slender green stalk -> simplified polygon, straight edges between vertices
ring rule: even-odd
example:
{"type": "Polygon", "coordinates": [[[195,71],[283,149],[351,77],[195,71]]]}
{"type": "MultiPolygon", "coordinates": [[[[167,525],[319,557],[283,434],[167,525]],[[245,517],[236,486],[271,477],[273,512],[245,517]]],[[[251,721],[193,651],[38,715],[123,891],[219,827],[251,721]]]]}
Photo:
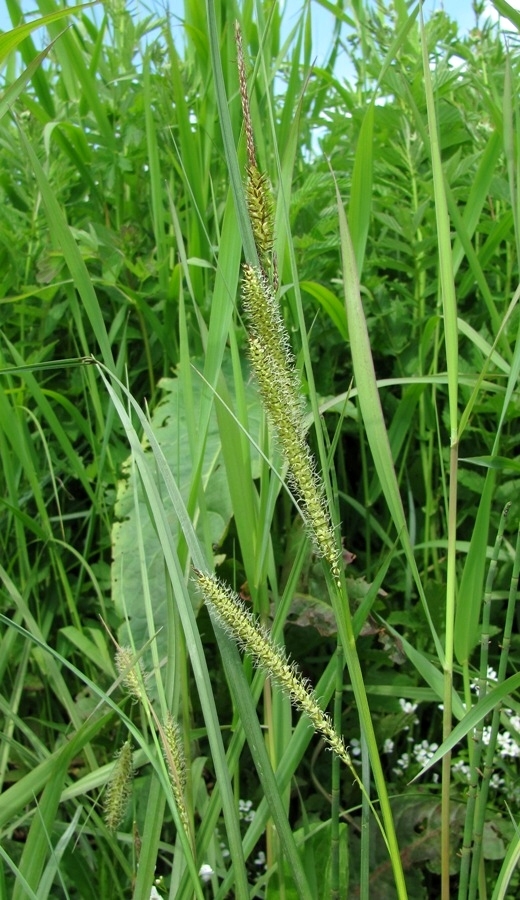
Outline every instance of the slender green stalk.
{"type": "MultiPolygon", "coordinates": [[[[436,222],[439,253],[439,269],[440,291],[444,322],[444,334],[448,376],[449,444],[450,450],[448,506],[447,513],[448,539],[446,590],[443,717],[443,741],[449,737],[452,727],[452,701],[456,581],[457,494],[459,433],[458,428],[458,373],[459,363],[457,317],[457,308],[454,282],[450,230],[439,141],[438,125],[430,73],[428,48],[421,8],[421,39],[435,201],[436,222]]],[[[446,753],[442,763],[441,894],[443,900],[450,900],[450,807],[451,757],[446,753]]]]}
{"type": "MultiPolygon", "coordinates": [[[[340,809],[340,772],[339,759],[335,755],[332,762],[331,773],[331,876],[330,880],[331,890],[331,900],[339,900],[340,894],[340,849],[339,845],[340,833],[340,823],[339,819],[340,809]]],[[[335,729],[339,734],[343,707],[343,683],[344,661],[342,647],[338,644],[336,651],[336,684],[334,698],[334,723],[335,729]]]]}
{"type": "MultiPolygon", "coordinates": [[[[488,795],[494,766],[494,760],[497,749],[497,741],[500,725],[501,704],[497,704],[493,711],[490,728],[489,738],[484,756],[484,763],[480,791],[476,799],[476,805],[474,818],[473,843],[471,865],[471,872],[468,895],[469,900],[473,900],[476,895],[483,850],[483,837],[488,795]]],[[[501,643],[501,650],[497,682],[501,684],[506,676],[514,618],[520,571],[520,531],[518,531],[512,575],[509,591],[504,630],[501,643]]],[[[502,529],[509,511],[509,507],[505,507],[503,514],[501,524],[502,529]]],[[[483,646],[486,639],[489,643],[489,630],[487,638],[484,634],[486,623],[484,621],[483,634],[483,646]]],[[[483,672],[483,665],[481,671],[481,680],[486,678],[487,672],[483,672]]],[[[490,599],[488,595],[487,604],[490,607],[490,599]]],[[[486,619],[491,615],[489,610],[486,619]]]]}
{"type": "MultiPolygon", "coordinates": [[[[457,484],[458,448],[456,444],[450,446],[449,491],[448,502],[448,548],[446,598],[446,626],[443,709],[443,742],[449,738],[452,728],[453,664],[453,634],[455,610],[456,578],[456,541],[457,519],[457,484]]],[[[450,824],[451,784],[451,756],[448,752],[442,759],[442,819],[441,842],[442,874],[442,900],[450,900],[450,849],[451,845],[450,824]]]]}
{"type": "Polygon", "coordinates": [[[326,572],[328,590],[337,619],[341,638],[361,726],[368,747],[378,799],[381,809],[384,839],[387,847],[394,876],[397,893],[400,900],[408,896],[397,837],[385,779],[374,731],[373,722],[368,702],[364,680],[357,652],[351,617],[348,605],[345,601],[347,594],[346,589],[340,591],[332,573],[326,572]]]}
{"type": "MultiPolygon", "coordinates": [[[[399,896],[407,896],[400,856],[392,817],[355,644],[347,597],[338,562],[338,550],[324,488],[315,471],[315,465],[305,438],[303,419],[294,368],[281,318],[277,312],[274,291],[263,271],[247,266],[245,270],[244,289],[245,304],[251,324],[250,353],[252,365],[259,383],[266,412],[275,429],[283,452],[288,464],[292,485],[302,506],[309,534],[324,561],[324,568],[343,646],[363,729],[367,732],[378,793],[383,813],[384,837],[388,846],[399,896]]],[[[250,116],[246,88],[242,82],[242,102],[247,123],[250,116]]],[[[252,130],[246,123],[246,132],[249,136],[250,168],[254,157],[252,130]]],[[[254,238],[260,258],[264,252],[257,242],[263,240],[263,229],[259,238],[254,238]]],[[[254,202],[261,207],[266,203],[255,195],[254,202]]],[[[324,735],[324,730],[319,728],[315,718],[314,727],[324,735]]],[[[265,661],[261,665],[272,671],[265,661]]],[[[260,212],[258,219],[263,221],[264,215],[260,212]]],[[[230,628],[231,612],[230,608],[228,622],[230,628]]],[[[254,224],[256,217],[249,212],[254,224]]],[[[249,643],[240,638],[242,642],[251,648],[249,643]]]]}
{"type": "MultiPolygon", "coordinates": [[[[467,804],[459,879],[459,900],[465,900],[471,895],[470,874],[470,862],[472,873],[475,854],[479,855],[479,849],[476,845],[476,835],[479,830],[476,826],[475,815],[479,793],[479,782],[481,775],[481,760],[484,753],[483,736],[483,723],[480,723],[471,738],[471,765],[467,804]]],[[[509,509],[509,504],[503,511],[493,550],[493,554],[489,567],[484,597],[479,681],[479,701],[485,697],[488,687],[488,656],[490,635],[491,593],[496,573],[499,552],[502,542],[509,509]]],[[[478,873],[480,860],[475,866],[478,873]]]]}
{"type": "MultiPolygon", "coordinates": [[[[369,795],[362,798],[361,828],[361,837],[360,842],[361,846],[360,867],[360,900],[369,900],[370,894],[370,851],[371,847],[370,832],[370,820],[369,795]]],[[[362,771],[362,778],[365,785],[369,786],[371,769],[370,764],[370,758],[367,743],[363,733],[360,739],[362,771]]]]}

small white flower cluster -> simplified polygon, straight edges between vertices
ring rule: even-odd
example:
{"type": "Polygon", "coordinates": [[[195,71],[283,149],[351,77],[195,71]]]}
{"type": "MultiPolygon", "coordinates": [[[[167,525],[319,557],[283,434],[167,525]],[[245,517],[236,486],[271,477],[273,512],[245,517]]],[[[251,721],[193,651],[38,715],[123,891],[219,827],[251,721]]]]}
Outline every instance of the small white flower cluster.
{"type": "Polygon", "coordinates": [[[211,879],[215,873],[212,868],[209,864],[202,864],[199,870],[199,876],[203,883],[208,883],[211,879]]]}
{"type": "Polygon", "coordinates": [[[425,740],[420,743],[415,745],[413,749],[413,754],[416,761],[422,768],[426,765],[437,750],[439,746],[438,744],[434,742],[430,744],[425,740]]]}
{"type": "MultiPolygon", "coordinates": [[[[401,755],[392,769],[393,773],[399,777],[404,776],[412,763],[416,763],[421,769],[426,765],[438,748],[438,744],[434,742],[430,744],[428,741],[424,740],[419,743],[414,744],[410,753],[406,752],[401,755]]],[[[438,773],[433,773],[432,778],[433,783],[438,783],[439,779],[438,773]]]]}
{"type": "MultiPolygon", "coordinates": [[[[508,730],[498,733],[497,738],[497,751],[502,758],[520,758],[520,745],[510,733],[508,730]]],[[[486,746],[489,744],[491,733],[490,725],[483,728],[483,741],[486,746]]],[[[518,717],[513,717],[516,721],[516,725],[512,724],[517,731],[518,717]]],[[[506,713],[511,711],[505,710],[506,713]]]]}
{"type": "MultiPolygon", "coordinates": [[[[520,744],[514,735],[508,729],[497,734],[497,754],[503,759],[516,759],[520,758],[520,744]]],[[[506,708],[502,711],[509,721],[511,729],[515,733],[520,735],[520,716],[514,714],[512,710],[506,708]]],[[[492,777],[491,782],[491,786],[497,789],[504,787],[504,779],[495,773],[492,777]]],[[[487,683],[496,683],[498,680],[498,673],[491,667],[487,667],[487,683]]],[[[491,738],[491,730],[490,726],[483,726],[482,737],[484,745],[488,746],[491,738]]],[[[479,683],[476,679],[471,682],[471,687],[473,691],[478,692],[479,683]]]]}
{"type": "MultiPolygon", "coordinates": [[[[496,754],[501,760],[508,761],[520,759],[520,716],[513,713],[511,709],[502,709],[510,724],[510,730],[503,730],[497,736],[496,754]]],[[[415,763],[422,769],[438,748],[438,744],[424,740],[413,745],[413,738],[408,735],[409,751],[401,754],[391,771],[398,777],[403,777],[415,763]]],[[[490,779],[491,788],[497,791],[507,792],[509,799],[520,803],[520,784],[516,786],[511,784],[511,780],[499,772],[495,772],[490,779]]],[[[463,782],[469,782],[471,771],[469,764],[461,757],[452,762],[452,773],[459,776],[463,782]]],[[[410,715],[415,713],[418,705],[400,698],[399,704],[403,712],[410,715]]],[[[487,725],[482,728],[482,739],[485,746],[489,745],[491,737],[491,727],[487,725]]],[[[486,678],[489,685],[498,682],[497,672],[488,666],[486,678]]],[[[389,755],[394,751],[395,743],[389,737],[384,744],[383,751],[389,755]]],[[[479,692],[479,679],[474,679],[470,685],[474,692],[479,692]]],[[[434,772],[433,781],[438,783],[438,777],[434,772]]],[[[414,724],[418,723],[419,719],[415,717],[414,724]]],[[[442,711],[442,704],[438,707],[442,711]]]]}
{"type": "Polygon", "coordinates": [[[410,764],[410,755],[405,752],[399,758],[396,763],[396,766],[392,767],[392,771],[397,777],[404,775],[408,769],[410,764]]]}
{"type": "MultiPolygon", "coordinates": [[[[402,698],[398,701],[401,708],[402,712],[408,715],[411,715],[415,713],[419,705],[410,701],[407,701],[402,698]]],[[[414,717],[414,722],[416,725],[419,721],[417,717],[414,717]]]]}
{"type": "Polygon", "coordinates": [[[505,783],[505,779],[496,772],[490,777],[490,787],[495,790],[500,790],[504,787],[505,783]]]}
{"type": "Polygon", "coordinates": [[[468,763],[460,758],[453,762],[452,767],[452,772],[456,774],[460,774],[462,777],[462,779],[469,782],[470,778],[471,769],[468,763]]]}
{"type": "MultiPolygon", "coordinates": [[[[488,683],[491,682],[498,682],[498,675],[496,671],[492,667],[488,666],[487,670],[487,674],[486,678],[488,683]]],[[[472,690],[476,693],[478,693],[479,687],[479,679],[473,679],[470,684],[472,690]]]]}
{"type": "MultiPolygon", "coordinates": [[[[409,751],[402,753],[391,771],[398,777],[403,777],[407,772],[411,765],[415,763],[421,768],[425,765],[438,748],[438,744],[434,743],[430,744],[425,740],[419,743],[413,744],[413,736],[407,736],[407,741],[410,745],[409,751]]],[[[400,698],[399,703],[402,712],[406,715],[411,717],[411,723],[403,727],[403,732],[409,732],[411,725],[419,724],[419,719],[415,714],[419,704],[400,698]]],[[[384,743],[383,752],[390,755],[394,750],[395,746],[395,742],[391,738],[387,738],[384,743]]],[[[434,773],[433,778],[434,782],[438,782],[438,776],[434,773]]]]}
{"type": "Polygon", "coordinates": [[[350,742],[349,747],[349,751],[352,758],[359,758],[361,755],[361,747],[359,739],[355,737],[353,737],[350,742]]]}
{"type": "Polygon", "coordinates": [[[251,800],[243,800],[239,799],[238,808],[239,816],[240,820],[248,823],[252,822],[255,814],[255,810],[253,808],[253,804],[251,800]]]}
{"type": "Polygon", "coordinates": [[[263,851],[259,851],[254,859],[254,863],[257,868],[263,871],[265,871],[267,867],[266,862],[266,856],[263,851]]]}

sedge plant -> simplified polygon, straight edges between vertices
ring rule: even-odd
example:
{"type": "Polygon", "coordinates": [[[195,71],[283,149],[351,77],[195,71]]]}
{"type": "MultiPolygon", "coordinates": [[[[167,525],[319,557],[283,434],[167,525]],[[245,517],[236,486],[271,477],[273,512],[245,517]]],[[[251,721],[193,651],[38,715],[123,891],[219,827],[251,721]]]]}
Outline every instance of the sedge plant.
{"type": "MultiPolygon", "coordinates": [[[[325,488],[318,475],[306,441],[302,403],[298,391],[294,364],[289,348],[289,341],[276,303],[275,292],[278,285],[276,258],[271,252],[274,243],[272,205],[266,177],[258,172],[240,38],[238,33],[239,67],[239,82],[247,150],[247,205],[258,261],[257,267],[247,262],[244,268],[243,289],[244,304],[250,325],[249,351],[253,370],[257,378],[266,413],[274,428],[288,466],[290,482],[301,505],[307,528],[319,554],[323,557],[334,612],[343,611],[338,625],[367,744],[369,748],[383,815],[385,840],[389,850],[399,896],[405,896],[406,891],[398,847],[376,743],[357,656],[352,625],[348,612],[348,599],[338,562],[340,551],[327,504],[325,488]]],[[[233,603],[227,594],[216,586],[212,594],[206,581],[203,594],[217,615],[225,621],[226,626],[285,687],[294,699],[297,692],[290,685],[289,671],[285,669],[279,675],[271,652],[271,663],[266,667],[265,654],[254,647],[253,635],[246,639],[248,619],[235,629],[233,625],[233,603]]],[[[325,724],[318,728],[316,714],[310,717],[316,729],[327,734],[327,741],[331,743],[330,727],[325,724]]],[[[242,622],[242,617],[239,604],[236,610],[237,619],[242,622]]],[[[298,708],[305,708],[300,695],[297,702],[298,708]]],[[[348,755],[339,753],[347,762],[348,755]]],[[[218,59],[215,64],[218,79],[218,59]]],[[[221,115],[225,104],[220,103],[221,115]]],[[[261,632],[257,638],[261,645],[261,632]]]]}
{"type": "MultiPolygon", "coordinates": [[[[358,3],[335,11],[329,50],[317,66],[311,38],[318,3],[304,1],[297,19],[276,4],[185,1],[180,43],[178,19],[135,14],[119,3],[65,10],[50,0],[39,1],[40,18],[24,23],[21,3],[8,0],[13,29],[1,37],[0,157],[2,162],[0,452],[2,462],[1,601],[0,892],[16,897],[57,895],[171,897],[323,896],[506,897],[518,889],[515,772],[517,630],[514,625],[519,556],[509,537],[518,520],[515,417],[518,373],[518,166],[517,51],[475,7],[475,32],[463,36],[443,11],[421,24],[418,5],[358,3]],[[347,78],[338,73],[346,47],[353,67],[347,78]]],[[[512,30],[518,28],[518,13],[498,2],[512,30]]]]}

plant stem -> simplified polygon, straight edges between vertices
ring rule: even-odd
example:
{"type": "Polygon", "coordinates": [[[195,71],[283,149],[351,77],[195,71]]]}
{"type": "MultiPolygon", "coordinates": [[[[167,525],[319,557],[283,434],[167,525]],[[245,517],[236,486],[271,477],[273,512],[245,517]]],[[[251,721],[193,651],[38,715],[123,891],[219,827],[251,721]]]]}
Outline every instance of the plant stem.
{"type": "MultiPolygon", "coordinates": [[[[476,795],[473,828],[473,842],[468,900],[472,900],[476,897],[478,884],[482,866],[482,843],[487,802],[500,722],[501,702],[493,710],[489,739],[486,750],[480,792],[476,795]]],[[[497,567],[499,550],[501,545],[510,504],[507,504],[502,514],[488,575],[484,600],[482,634],[481,643],[482,647],[479,686],[479,700],[484,697],[488,689],[487,676],[488,654],[490,635],[491,592],[497,567]]],[[[505,679],[512,629],[520,566],[520,535],[518,536],[510,588],[498,678],[499,683],[505,679]]],[[[482,735],[483,723],[480,724],[480,752],[484,750],[482,735]]],[[[478,763],[475,759],[474,766],[476,771],[478,763]]]]}
{"type": "MultiPolygon", "coordinates": [[[[331,823],[331,900],[340,900],[340,880],[339,861],[340,857],[339,838],[340,781],[340,768],[339,759],[335,754],[332,760],[332,782],[331,823]]],[[[344,660],[342,649],[338,641],[336,652],[336,682],[334,702],[334,714],[333,719],[336,730],[340,732],[341,719],[343,700],[343,682],[344,660]]]]}
{"type": "Polygon", "coordinates": [[[341,590],[324,560],[324,570],[327,581],[331,602],[336,616],[341,643],[350,677],[361,728],[367,744],[374,780],[382,815],[382,823],[384,827],[383,836],[388,849],[398,898],[404,900],[408,896],[397,838],[384,775],[378,749],[370,710],[356,646],[349,606],[348,596],[343,576],[341,590]]]}

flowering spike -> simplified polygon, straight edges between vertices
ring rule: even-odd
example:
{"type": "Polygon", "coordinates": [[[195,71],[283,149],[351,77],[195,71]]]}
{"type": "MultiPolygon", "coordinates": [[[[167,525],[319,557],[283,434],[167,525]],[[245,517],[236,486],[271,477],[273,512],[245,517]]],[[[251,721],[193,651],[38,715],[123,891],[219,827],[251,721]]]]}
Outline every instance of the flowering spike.
{"type": "Polygon", "coordinates": [[[283,452],[288,464],[291,483],[302,504],[309,533],[317,549],[329,564],[335,581],[339,582],[338,549],[327,505],[324,488],[306,439],[302,399],[298,391],[297,375],[284,324],[274,295],[264,274],[254,267],[244,266],[243,301],[251,324],[250,356],[268,418],[275,429],[283,452]]]}
{"type": "Polygon", "coordinates": [[[336,584],[340,583],[339,554],[322,481],[316,470],[314,460],[307,443],[303,406],[295,364],[287,332],[276,298],[278,279],[276,259],[273,249],[274,239],[274,205],[267,177],[257,167],[240,27],[235,25],[240,91],[248,157],[246,199],[260,265],[256,267],[248,264],[244,266],[243,299],[250,326],[250,355],[268,417],[276,431],[284,454],[288,463],[291,483],[302,506],[308,530],[317,550],[327,560],[336,584]]]}
{"type": "Polygon", "coordinates": [[[266,350],[281,368],[285,369],[290,378],[292,392],[297,394],[297,383],[294,360],[290,346],[286,329],[273,291],[265,274],[261,269],[245,264],[243,268],[243,281],[242,290],[244,306],[249,319],[250,333],[266,350]]]}
{"type": "Polygon", "coordinates": [[[186,784],[186,762],[183,749],[179,725],[172,715],[169,711],[164,726],[164,730],[169,751],[167,760],[168,764],[174,770],[170,773],[183,791],[186,784]]]}
{"type": "Polygon", "coordinates": [[[108,828],[112,831],[116,830],[123,819],[131,792],[131,784],[133,775],[132,754],[131,742],[127,740],[123,745],[117,755],[116,761],[107,788],[105,798],[105,821],[108,828]]]}
{"type": "Polygon", "coordinates": [[[315,731],[321,734],[332,750],[352,769],[352,763],[346,747],[342,739],[335,731],[330,717],[322,711],[308,682],[300,673],[295,663],[288,660],[283,648],[275,644],[269,633],[251,614],[245,607],[240,598],[213,576],[196,571],[197,582],[210,611],[229,634],[238,642],[241,647],[252,655],[257,665],[267,672],[290,698],[293,705],[309,718],[315,731]]]}
{"type": "Polygon", "coordinates": [[[239,23],[235,21],[235,39],[237,50],[237,58],[239,78],[239,87],[242,105],[242,111],[245,131],[248,162],[248,167],[252,169],[256,168],[256,158],[251,117],[248,93],[241,33],[239,23]]]}
{"type": "Polygon", "coordinates": [[[184,794],[186,782],[186,761],[183,749],[179,725],[172,715],[168,713],[164,724],[163,735],[163,747],[175,801],[186,835],[190,835],[189,819],[184,794]]]}
{"type": "Polygon", "coordinates": [[[274,202],[267,176],[255,166],[250,166],[247,173],[248,177],[246,188],[246,199],[255,242],[263,268],[267,268],[270,255],[272,254],[274,239],[274,202]]]}
{"type": "Polygon", "coordinates": [[[142,669],[140,659],[135,663],[135,655],[129,647],[118,647],[115,657],[115,666],[120,675],[123,675],[123,683],[134,700],[143,702],[146,698],[146,690],[144,685],[142,669]]]}

